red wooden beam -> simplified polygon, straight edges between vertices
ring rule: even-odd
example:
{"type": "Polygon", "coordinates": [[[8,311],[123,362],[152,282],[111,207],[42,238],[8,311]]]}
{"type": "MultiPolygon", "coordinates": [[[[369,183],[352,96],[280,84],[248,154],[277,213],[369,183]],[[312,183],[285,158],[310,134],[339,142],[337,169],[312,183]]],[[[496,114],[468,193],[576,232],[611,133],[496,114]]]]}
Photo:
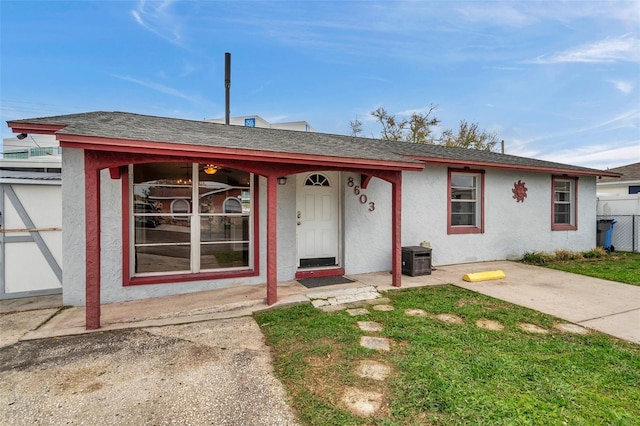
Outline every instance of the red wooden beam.
{"type": "Polygon", "coordinates": [[[277,190],[278,186],[277,181],[277,175],[267,175],[267,246],[266,250],[267,274],[267,304],[271,305],[277,302],[277,190]]]}
{"type": "Polygon", "coordinates": [[[87,330],[96,329],[100,328],[100,317],[101,313],[100,298],[100,169],[98,168],[94,159],[93,153],[85,151],[84,165],[85,183],[85,234],[86,244],[85,248],[86,264],[85,289],[86,293],[85,308],[86,321],[85,326],[87,330]]]}
{"type": "Polygon", "coordinates": [[[401,285],[402,250],[401,229],[402,205],[402,172],[395,172],[396,177],[392,181],[392,285],[399,288],[401,285]]]}

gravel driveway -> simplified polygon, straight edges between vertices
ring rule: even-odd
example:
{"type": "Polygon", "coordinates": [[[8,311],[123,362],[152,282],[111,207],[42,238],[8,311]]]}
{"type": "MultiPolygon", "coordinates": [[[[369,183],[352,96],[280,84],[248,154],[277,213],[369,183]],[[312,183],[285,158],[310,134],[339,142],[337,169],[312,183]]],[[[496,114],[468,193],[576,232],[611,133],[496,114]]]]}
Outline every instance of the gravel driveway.
{"type": "Polygon", "coordinates": [[[53,424],[120,425],[294,425],[295,419],[285,400],[284,388],[273,376],[270,361],[270,355],[258,326],[251,317],[234,318],[180,325],[100,332],[90,334],[15,343],[0,350],[0,424],[13,425],[53,424]]]}

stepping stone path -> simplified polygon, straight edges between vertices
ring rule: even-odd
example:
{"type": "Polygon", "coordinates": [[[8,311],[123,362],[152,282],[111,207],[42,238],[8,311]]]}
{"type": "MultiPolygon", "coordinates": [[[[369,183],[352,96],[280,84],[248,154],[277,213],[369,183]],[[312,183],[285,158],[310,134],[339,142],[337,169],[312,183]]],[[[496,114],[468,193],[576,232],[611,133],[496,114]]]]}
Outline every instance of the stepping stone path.
{"type": "MultiPolygon", "coordinates": [[[[347,388],[344,394],[342,400],[350,412],[362,417],[367,417],[376,413],[382,405],[384,396],[382,393],[354,388],[347,388]]],[[[361,377],[383,382],[389,375],[392,369],[387,365],[373,360],[362,360],[358,366],[357,374],[361,377]]],[[[366,348],[377,350],[383,352],[389,352],[391,349],[391,343],[390,339],[379,337],[365,336],[361,336],[360,345],[366,348]]],[[[382,325],[373,321],[358,321],[357,324],[360,330],[373,333],[381,332],[383,329],[382,325]]],[[[347,312],[353,316],[370,314],[367,309],[359,308],[361,309],[348,309],[347,312]]],[[[372,309],[380,311],[389,311],[394,310],[393,306],[387,305],[374,305],[372,309]]]]}
{"type": "MultiPolygon", "coordinates": [[[[382,393],[354,388],[346,388],[342,401],[351,413],[363,417],[368,417],[373,415],[379,410],[383,403],[384,397],[382,393]]],[[[359,377],[366,378],[377,381],[383,381],[387,379],[392,371],[390,366],[374,360],[360,360],[356,372],[359,377]]],[[[430,314],[424,309],[405,309],[405,315],[419,317],[431,317],[448,324],[464,324],[464,319],[457,315],[444,313],[436,315],[430,314]]],[[[391,352],[391,340],[383,337],[361,336],[360,345],[366,348],[377,350],[381,352],[391,352]]],[[[475,322],[477,327],[495,331],[503,331],[506,327],[499,322],[491,319],[481,318],[475,322]]],[[[557,323],[553,326],[558,330],[569,333],[588,334],[589,330],[574,324],[566,323],[557,323]]],[[[357,325],[360,330],[371,333],[378,333],[384,330],[382,325],[373,321],[358,321],[357,325]]],[[[524,331],[531,333],[544,334],[550,331],[534,324],[526,323],[517,323],[518,327],[524,331]]],[[[350,316],[357,316],[370,314],[369,310],[362,308],[346,309],[350,316]]],[[[381,304],[372,306],[373,311],[393,311],[394,307],[390,305],[381,304]]]]}
{"type": "Polygon", "coordinates": [[[483,318],[476,321],[476,325],[477,327],[489,330],[498,331],[503,331],[504,329],[504,325],[503,325],[497,321],[483,318]]]}
{"type": "Polygon", "coordinates": [[[382,363],[376,361],[370,360],[363,360],[359,363],[357,373],[360,377],[374,379],[372,380],[383,381],[390,375],[391,371],[390,367],[382,363]]]}

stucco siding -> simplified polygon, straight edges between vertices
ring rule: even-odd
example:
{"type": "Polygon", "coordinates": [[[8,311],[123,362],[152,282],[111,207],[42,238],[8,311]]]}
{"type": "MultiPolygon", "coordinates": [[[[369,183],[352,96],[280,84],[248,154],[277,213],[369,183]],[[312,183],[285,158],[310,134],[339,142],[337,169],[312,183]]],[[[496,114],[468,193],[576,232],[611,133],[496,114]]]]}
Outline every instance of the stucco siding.
{"type": "Polygon", "coordinates": [[[391,227],[392,223],[391,208],[391,201],[392,187],[390,183],[376,178],[371,179],[366,190],[362,190],[358,196],[354,193],[354,187],[348,187],[348,177],[354,178],[354,185],[360,185],[360,175],[346,173],[343,177],[344,235],[344,248],[345,270],[346,274],[355,274],[387,270],[391,269],[391,227]],[[362,204],[360,195],[366,196],[366,202],[362,204]],[[374,210],[370,210],[372,205],[368,203],[373,203],[374,210]]]}
{"type": "Polygon", "coordinates": [[[578,231],[551,231],[551,199],[552,185],[551,176],[547,174],[485,170],[484,233],[447,235],[447,167],[429,166],[422,172],[408,172],[403,174],[403,246],[420,244],[423,240],[430,242],[433,249],[432,258],[435,265],[519,258],[527,251],[552,251],[557,249],[586,250],[593,247],[595,232],[595,180],[590,177],[581,177],[578,181],[578,231]],[[520,179],[528,189],[524,202],[515,202],[512,190],[520,179]]]}
{"type": "MultiPolygon", "coordinates": [[[[296,246],[296,180],[300,176],[294,175],[288,177],[287,185],[278,185],[278,192],[277,241],[278,281],[287,281],[295,279],[295,274],[297,269],[296,246]]],[[[266,238],[266,225],[263,229],[262,239],[266,238]]],[[[266,265],[266,257],[262,264],[266,265]]],[[[266,193],[263,198],[266,200],[266,193]]]]}
{"type": "Polygon", "coordinates": [[[62,241],[64,266],[63,271],[63,304],[68,305],[85,305],[85,299],[85,222],[84,203],[85,199],[84,176],[84,157],[83,150],[72,148],[63,148],[62,163],[62,204],[63,208],[62,215],[62,241]]]}

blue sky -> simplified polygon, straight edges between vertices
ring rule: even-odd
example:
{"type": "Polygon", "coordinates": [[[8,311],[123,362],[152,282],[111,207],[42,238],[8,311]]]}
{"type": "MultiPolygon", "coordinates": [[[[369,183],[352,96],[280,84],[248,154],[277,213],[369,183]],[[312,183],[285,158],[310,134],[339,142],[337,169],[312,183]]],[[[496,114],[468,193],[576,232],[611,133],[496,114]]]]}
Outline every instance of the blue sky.
{"type": "Polygon", "coordinates": [[[101,110],[112,110],[190,119],[224,117],[224,52],[232,53],[231,116],[258,114],[271,122],[306,120],[320,132],[348,134],[350,120],[363,120],[365,135],[378,137],[380,130],[369,114],[380,105],[398,116],[436,106],[441,129],[456,128],[460,120],[476,122],[505,141],[506,153],[603,169],[640,161],[640,2],[608,1],[383,1],[14,1],[0,0],[1,53],[0,98],[2,137],[12,136],[6,120],[101,110]]]}

